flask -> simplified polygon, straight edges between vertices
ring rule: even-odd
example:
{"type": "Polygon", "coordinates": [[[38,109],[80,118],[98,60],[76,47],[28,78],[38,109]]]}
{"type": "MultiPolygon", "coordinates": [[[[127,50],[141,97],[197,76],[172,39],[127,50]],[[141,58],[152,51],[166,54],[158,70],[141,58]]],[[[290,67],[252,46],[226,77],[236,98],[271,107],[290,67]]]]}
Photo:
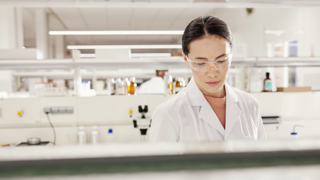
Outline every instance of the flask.
{"type": "Polygon", "coordinates": [[[91,144],[99,144],[100,142],[100,134],[97,128],[97,126],[93,126],[92,128],[91,135],[91,144]]]}
{"type": "Polygon", "coordinates": [[[86,144],[87,142],[86,131],[85,133],[84,128],[85,127],[81,126],[80,125],[79,130],[77,134],[77,140],[78,144],[86,144]]]}
{"type": "Polygon", "coordinates": [[[263,92],[272,92],[272,81],[269,76],[270,76],[270,74],[268,71],[266,74],[266,77],[263,82],[263,92]]]}

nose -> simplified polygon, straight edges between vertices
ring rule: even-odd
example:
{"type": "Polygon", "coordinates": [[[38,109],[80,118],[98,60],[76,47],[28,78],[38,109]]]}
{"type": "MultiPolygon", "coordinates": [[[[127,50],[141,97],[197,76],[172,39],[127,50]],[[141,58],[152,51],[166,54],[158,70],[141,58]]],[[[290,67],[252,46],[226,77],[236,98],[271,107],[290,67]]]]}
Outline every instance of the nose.
{"type": "Polygon", "coordinates": [[[219,73],[216,66],[214,64],[210,64],[210,65],[207,69],[206,75],[210,77],[214,77],[218,76],[219,73]],[[213,66],[214,69],[212,69],[213,66]]]}
{"type": "Polygon", "coordinates": [[[214,64],[210,64],[208,68],[207,67],[208,72],[212,67],[214,67],[216,71],[217,69],[217,68],[214,64]]]}

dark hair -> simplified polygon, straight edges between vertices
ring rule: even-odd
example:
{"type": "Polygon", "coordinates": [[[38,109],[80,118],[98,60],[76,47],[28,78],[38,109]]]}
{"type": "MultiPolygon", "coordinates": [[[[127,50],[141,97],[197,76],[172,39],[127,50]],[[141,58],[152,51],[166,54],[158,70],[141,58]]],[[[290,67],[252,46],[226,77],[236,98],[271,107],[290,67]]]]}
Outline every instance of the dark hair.
{"type": "Polygon", "coordinates": [[[189,55],[189,44],[194,40],[201,38],[205,36],[215,35],[222,38],[226,39],[229,43],[231,48],[232,48],[232,35],[230,30],[228,26],[225,22],[218,18],[210,15],[211,16],[202,16],[195,19],[191,21],[185,29],[185,30],[182,37],[182,48],[185,55],[189,55]]]}

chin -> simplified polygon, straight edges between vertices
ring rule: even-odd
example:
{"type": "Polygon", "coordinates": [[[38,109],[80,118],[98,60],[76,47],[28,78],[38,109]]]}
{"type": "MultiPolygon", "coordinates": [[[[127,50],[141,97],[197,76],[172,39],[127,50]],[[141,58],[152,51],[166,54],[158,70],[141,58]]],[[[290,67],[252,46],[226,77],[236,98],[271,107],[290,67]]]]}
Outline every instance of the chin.
{"type": "Polygon", "coordinates": [[[205,90],[210,93],[216,93],[220,91],[223,87],[224,84],[222,84],[221,81],[218,85],[213,87],[208,85],[209,84],[204,83],[205,90]]]}

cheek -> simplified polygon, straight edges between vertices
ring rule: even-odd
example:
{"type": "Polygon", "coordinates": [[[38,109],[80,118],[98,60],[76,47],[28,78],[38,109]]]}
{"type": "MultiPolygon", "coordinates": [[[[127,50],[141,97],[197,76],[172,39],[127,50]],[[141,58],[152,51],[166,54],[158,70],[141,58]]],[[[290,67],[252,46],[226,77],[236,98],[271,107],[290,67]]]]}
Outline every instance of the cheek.
{"type": "MultiPolygon", "coordinates": [[[[194,78],[198,80],[202,80],[204,79],[205,73],[203,73],[196,71],[192,69],[192,73],[194,78]]],[[[197,81],[199,82],[201,81],[197,81]]]]}

